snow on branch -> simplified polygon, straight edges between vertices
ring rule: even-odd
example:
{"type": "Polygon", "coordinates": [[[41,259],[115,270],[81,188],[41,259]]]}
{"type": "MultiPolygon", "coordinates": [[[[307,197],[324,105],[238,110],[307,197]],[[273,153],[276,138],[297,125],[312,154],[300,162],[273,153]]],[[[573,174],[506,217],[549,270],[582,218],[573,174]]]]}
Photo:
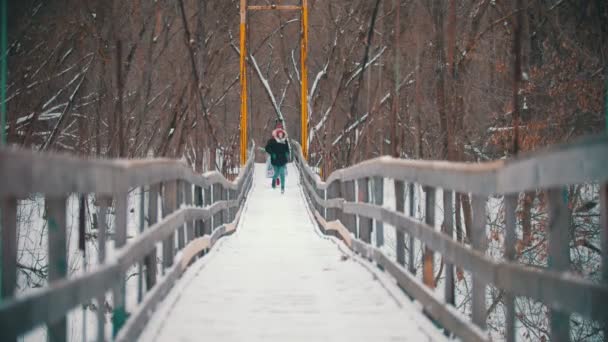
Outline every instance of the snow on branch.
{"type": "Polygon", "coordinates": [[[363,71],[372,64],[379,58],[380,58],[387,48],[386,46],[383,46],[374,57],[372,57],[369,61],[365,63],[365,66],[359,66],[355,71],[352,76],[348,79],[345,85],[347,86],[363,71]]]}

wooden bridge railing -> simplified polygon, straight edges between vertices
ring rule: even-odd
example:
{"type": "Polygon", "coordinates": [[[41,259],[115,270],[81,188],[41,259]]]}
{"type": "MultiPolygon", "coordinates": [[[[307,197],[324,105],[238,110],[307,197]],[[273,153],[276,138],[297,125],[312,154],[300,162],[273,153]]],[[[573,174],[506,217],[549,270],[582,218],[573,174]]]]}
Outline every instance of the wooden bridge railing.
{"type": "Polygon", "coordinates": [[[508,160],[477,164],[434,161],[402,160],[389,157],[376,158],[332,173],[325,182],[320,181],[303,158],[297,142],[293,143],[302,183],[318,222],[325,231],[343,239],[350,248],[375,262],[394,277],[403,289],[423,305],[425,312],[449,331],[467,341],[488,341],[486,329],[486,285],[491,284],[505,291],[507,341],[515,341],[515,296],[525,296],[544,303],[550,310],[550,334],[553,341],[569,341],[569,314],[574,313],[603,324],[608,324],[608,248],[607,188],[608,176],[608,137],[602,136],[508,160]],[[562,195],[563,186],[591,182],[601,185],[601,218],[603,283],[596,283],[569,272],[569,212],[562,195]],[[546,188],[548,196],[550,226],[547,232],[549,268],[531,267],[515,262],[516,230],[516,210],[519,192],[546,188]],[[497,261],[484,254],[488,245],[486,226],[486,203],[490,195],[503,195],[505,200],[506,231],[504,261],[497,261]],[[472,249],[455,240],[452,226],[454,211],[453,196],[455,192],[471,194],[473,211],[472,249]],[[461,267],[472,273],[472,323],[454,308],[454,266],[461,267]],[[423,223],[414,218],[413,186],[409,186],[409,211],[405,214],[405,184],[421,184],[425,192],[425,218],[423,223]],[[446,262],[445,293],[442,299],[434,293],[433,252],[440,253],[446,262]],[[396,260],[392,260],[379,249],[384,243],[383,222],[392,225],[396,231],[396,260]],[[396,211],[383,207],[384,178],[394,179],[396,211]],[[444,226],[441,232],[435,229],[435,194],[438,188],[443,190],[444,226]],[[415,278],[416,268],[413,248],[415,239],[425,246],[423,257],[423,282],[415,278]],[[406,234],[409,235],[409,256],[406,264],[406,234]],[[377,246],[372,245],[372,234],[375,229],[377,246]]]}
{"type": "Polygon", "coordinates": [[[216,171],[199,175],[178,161],[165,159],[141,160],[88,160],[65,156],[10,149],[0,149],[0,182],[2,270],[0,313],[0,341],[15,341],[17,337],[45,323],[50,341],[66,341],[66,316],[70,310],[95,299],[98,305],[97,341],[106,341],[104,307],[106,293],[112,292],[113,311],[112,324],[114,340],[133,341],[146,323],[151,312],[171,288],[192,260],[209,250],[220,237],[233,231],[240,215],[243,202],[252,184],[253,166],[253,153],[235,181],[231,183],[216,171]],[[19,200],[33,194],[45,195],[46,219],[48,226],[48,286],[15,296],[17,277],[17,205],[19,200]],[[69,194],[95,195],[98,217],[98,264],[92,271],[73,277],[67,278],[66,205],[69,194]],[[141,279],[138,296],[138,306],[128,313],[125,308],[125,273],[136,264],[145,274],[145,290],[141,279]],[[127,199],[129,191],[140,187],[140,235],[127,243],[127,199]],[[108,207],[114,206],[114,244],[116,251],[112,258],[106,258],[107,222],[108,207]],[[157,274],[157,243],[162,243],[162,277],[157,274]],[[148,222],[147,229],[143,230],[146,217],[148,222]]]}

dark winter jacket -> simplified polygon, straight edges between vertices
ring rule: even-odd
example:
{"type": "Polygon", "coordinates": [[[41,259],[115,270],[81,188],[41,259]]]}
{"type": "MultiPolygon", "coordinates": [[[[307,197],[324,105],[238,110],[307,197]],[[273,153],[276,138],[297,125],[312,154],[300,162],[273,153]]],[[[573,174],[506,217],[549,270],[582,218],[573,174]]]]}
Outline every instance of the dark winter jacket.
{"type": "Polygon", "coordinates": [[[273,132],[273,138],[269,139],[265,147],[265,151],[271,156],[271,164],[275,166],[283,166],[287,164],[289,156],[289,148],[286,137],[282,139],[278,138],[275,132],[273,132]]]}

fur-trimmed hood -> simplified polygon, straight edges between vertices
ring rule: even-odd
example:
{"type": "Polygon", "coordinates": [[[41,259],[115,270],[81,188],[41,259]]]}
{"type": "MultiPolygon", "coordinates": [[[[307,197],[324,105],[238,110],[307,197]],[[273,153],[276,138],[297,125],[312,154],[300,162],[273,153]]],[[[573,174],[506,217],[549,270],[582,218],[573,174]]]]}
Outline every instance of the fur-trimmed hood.
{"type": "Polygon", "coordinates": [[[287,139],[287,133],[281,128],[277,128],[272,131],[272,136],[277,142],[282,143],[286,143],[287,139]],[[278,137],[282,134],[283,138],[278,137]]]}

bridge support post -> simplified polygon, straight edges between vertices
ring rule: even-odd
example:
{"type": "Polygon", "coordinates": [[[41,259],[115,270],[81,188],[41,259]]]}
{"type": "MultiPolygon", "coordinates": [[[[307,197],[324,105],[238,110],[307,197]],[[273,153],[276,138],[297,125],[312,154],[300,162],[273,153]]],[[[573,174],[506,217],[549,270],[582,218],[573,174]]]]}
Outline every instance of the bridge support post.
{"type": "MultiPolygon", "coordinates": [[[[399,230],[395,226],[396,242],[396,260],[399,265],[405,266],[405,234],[399,230]]],[[[399,212],[404,212],[405,203],[404,182],[399,180],[394,180],[395,203],[396,211],[399,212]]]]}
{"type": "MultiPolygon", "coordinates": [[[[367,217],[359,216],[359,238],[363,241],[367,243],[371,243],[371,236],[373,225],[373,220],[367,217]]],[[[370,177],[358,179],[358,193],[359,195],[358,202],[366,203],[370,203],[370,193],[369,189],[370,177]]]]}
{"type": "MultiPolygon", "coordinates": [[[[570,246],[569,248],[571,215],[568,206],[568,199],[563,197],[566,189],[558,188],[552,188],[547,191],[548,199],[549,222],[548,237],[548,267],[559,272],[565,272],[569,270],[570,266],[570,246]]],[[[550,335],[551,341],[570,341],[570,314],[553,309],[549,310],[550,335]]]]}
{"type": "MultiPolygon", "coordinates": [[[[473,216],[472,237],[471,237],[473,248],[481,253],[485,253],[487,247],[486,224],[486,200],[483,196],[475,195],[473,197],[473,216]]],[[[486,329],[486,283],[481,279],[477,275],[473,274],[472,303],[472,318],[474,323],[482,329],[486,329]]]]}
{"type": "MultiPolygon", "coordinates": [[[[67,277],[68,258],[67,257],[66,220],[66,205],[67,197],[63,197],[46,198],[46,211],[48,231],[48,253],[49,267],[48,276],[49,284],[52,284],[67,277]]],[[[48,325],[48,339],[50,342],[63,341],[67,341],[67,320],[65,316],[55,323],[48,325]]]]}

